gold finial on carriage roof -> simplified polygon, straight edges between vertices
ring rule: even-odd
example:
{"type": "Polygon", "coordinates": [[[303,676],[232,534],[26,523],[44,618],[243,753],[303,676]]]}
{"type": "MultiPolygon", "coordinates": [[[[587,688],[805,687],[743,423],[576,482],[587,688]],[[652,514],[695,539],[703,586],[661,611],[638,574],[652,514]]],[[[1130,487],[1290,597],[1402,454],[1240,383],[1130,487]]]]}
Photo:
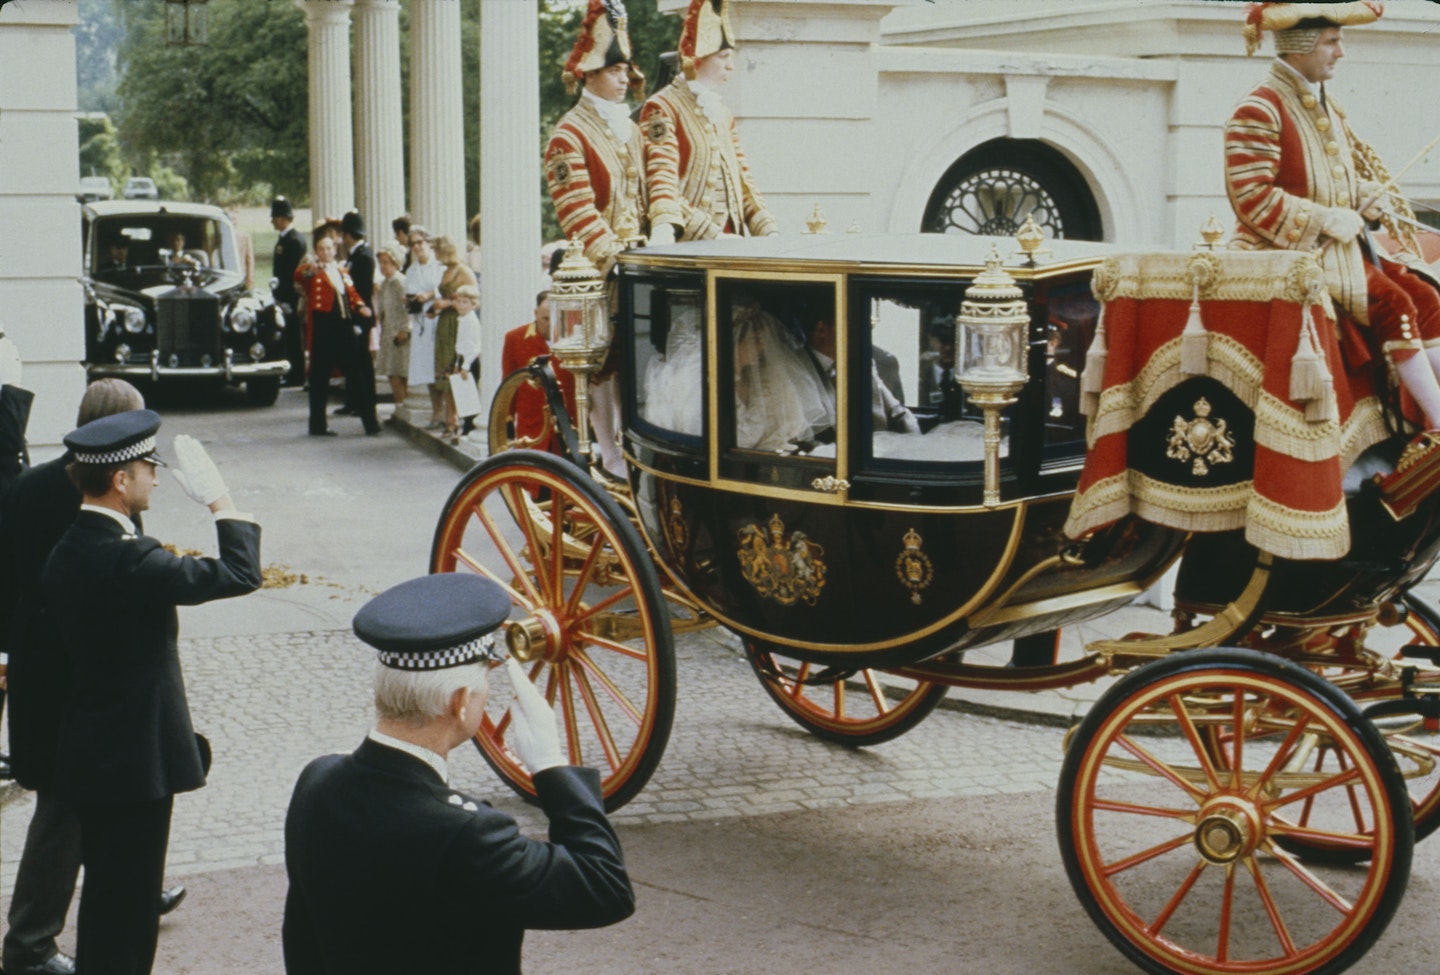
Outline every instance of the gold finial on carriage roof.
{"type": "Polygon", "coordinates": [[[847,228],[846,233],[851,234],[858,234],[862,232],[862,230],[857,220],[852,220],[852,223],[847,228]]]}
{"type": "Polygon", "coordinates": [[[1206,221],[1202,224],[1200,231],[1202,242],[1196,244],[1194,249],[1212,251],[1220,249],[1220,242],[1225,233],[1225,228],[1216,215],[1212,212],[1206,221]]]}
{"type": "Polygon", "coordinates": [[[1019,253],[1024,254],[1030,266],[1034,267],[1040,254],[1050,254],[1049,250],[1041,247],[1046,239],[1044,229],[1035,221],[1033,209],[1015,235],[1020,249],[1019,253]]]}
{"type": "Polygon", "coordinates": [[[828,220],[821,209],[817,201],[813,207],[811,214],[806,218],[805,223],[807,228],[806,232],[810,234],[819,234],[827,232],[828,220]]]}

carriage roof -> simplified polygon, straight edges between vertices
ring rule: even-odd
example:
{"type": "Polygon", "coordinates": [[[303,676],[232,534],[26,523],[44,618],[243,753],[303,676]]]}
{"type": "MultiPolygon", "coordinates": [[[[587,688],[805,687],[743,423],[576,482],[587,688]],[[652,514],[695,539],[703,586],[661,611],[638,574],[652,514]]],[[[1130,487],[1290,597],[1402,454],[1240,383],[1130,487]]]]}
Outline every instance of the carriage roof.
{"type": "Polygon", "coordinates": [[[1058,239],[1046,241],[1034,267],[1029,266],[1014,237],[990,237],[954,234],[917,233],[891,234],[826,233],[764,237],[734,237],[633,250],[620,256],[620,264],[629,269],[694,269],[786,271],[824,273],[889,273],[951,275],[968,278],[982,269],[993,245],[998,248],[1008,272],[1018,280],[1036,280],[1094,266],[1115,251],[1113,244],[1058,239]]]}

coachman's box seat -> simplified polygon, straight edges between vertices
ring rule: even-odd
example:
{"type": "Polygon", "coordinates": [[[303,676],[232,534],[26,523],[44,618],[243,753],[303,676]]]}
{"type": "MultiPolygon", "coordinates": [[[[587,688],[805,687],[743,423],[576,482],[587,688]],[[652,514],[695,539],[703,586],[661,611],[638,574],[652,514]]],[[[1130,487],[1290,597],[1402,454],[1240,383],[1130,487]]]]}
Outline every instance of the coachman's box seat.
{"type": "Polygon", "coordinates": [[[1096,269],[1092,285],[1103,312],[1082,378],[1082,410],[1087,416],[1087,459],[1065,531],[1077,539],[1128,514],[1182,530],[1208,532],[1244,529],[1246,540],[1260,550],[1288,559],[1337,559],[1350,549],[1350,530],[1342,484],[1345,470],[1362,451],[1388,436],[1370,366],[1348,374],[1336,340],[1335,314],[1315,257],[1296,251],[1205,251],[1116,255],[1096,269]]]}

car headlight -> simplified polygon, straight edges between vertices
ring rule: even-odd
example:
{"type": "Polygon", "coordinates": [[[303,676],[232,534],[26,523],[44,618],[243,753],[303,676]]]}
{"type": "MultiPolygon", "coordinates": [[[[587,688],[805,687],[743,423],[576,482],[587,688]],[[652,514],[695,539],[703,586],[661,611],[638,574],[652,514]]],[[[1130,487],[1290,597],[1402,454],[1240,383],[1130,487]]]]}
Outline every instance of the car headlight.
{"type": "Polygon", "coordinates": [[[230,315],[230,328],[237,333],[248,333],[255,327],[257,316],[256,307],[252,302],[242,301],[233,308],[230,315]]]}
{"type": "Polygon", "coordinates": [[[129,305],[114,305],[112,308],[116,318],[127,332],[134,334],[142,333],[146,330],[147,322],[144,310],[138,307],[129,305]]]}

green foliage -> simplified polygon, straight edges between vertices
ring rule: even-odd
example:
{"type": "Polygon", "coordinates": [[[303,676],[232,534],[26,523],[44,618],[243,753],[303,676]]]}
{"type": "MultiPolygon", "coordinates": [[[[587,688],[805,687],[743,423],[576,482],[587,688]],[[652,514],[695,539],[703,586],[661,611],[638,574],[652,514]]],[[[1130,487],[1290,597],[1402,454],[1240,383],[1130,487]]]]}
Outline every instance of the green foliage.
{"type": "Polygon", "coordinates": [[[104,176],[110,180],[115,198],[120,196],[124,180],[129,173],[129,168],[123,156],[114,126],[110,119],[104,116],[90,116],[79,119],[80,161],[80,172],[82,176],[104,176]]]}
{"type": "MultiPolygon", "coordinates": [[[[201,48],[165,45],[163,3],[131,2],[120,8],[125,33],[120,49],[119,134],[127,154],[137,164],[151,156],[162,156],[189,185],[190,191],[201,200],[252,196],[258,186],[283,187],[288,194],[303,198],[308,182],[306,31],[302,14],[293,4],[247,0],[210,0],[209,43],[201,48]]],[[[159,182],[162,174],[147,172],[159,182]]]]}
{"type": "Polygon", "coordinates": [[[114,0],[80,0],[77,24],[74,31],[76,40],[78,104],[81,111],[114,113],[118,106],[116,87],[118,83],[117,54],[123,32],[122,24],[116,13],[114,0]]]}

